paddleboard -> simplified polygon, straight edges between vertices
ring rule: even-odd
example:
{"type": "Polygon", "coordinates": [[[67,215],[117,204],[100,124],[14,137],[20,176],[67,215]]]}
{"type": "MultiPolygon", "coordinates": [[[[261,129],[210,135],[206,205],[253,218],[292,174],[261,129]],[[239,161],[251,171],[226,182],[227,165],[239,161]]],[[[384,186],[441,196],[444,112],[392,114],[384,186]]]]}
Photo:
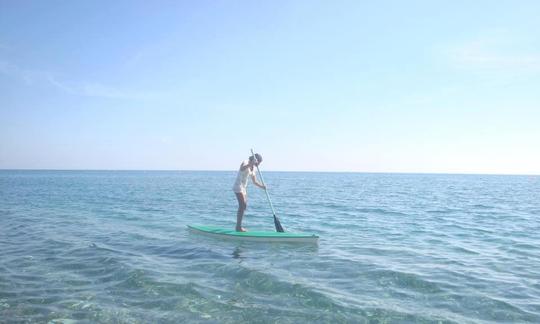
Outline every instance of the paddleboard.
{"type": "Polygon", "coordinates": [[[223,228],[212,226],[188,225],[189,230],[195,233],[218,238],[247,241],[272,242],[304,243],[317,243],[319,238],[316,234],[297,233],[266,231],[256,231],[238,232],[232,229],[223,228]]]}

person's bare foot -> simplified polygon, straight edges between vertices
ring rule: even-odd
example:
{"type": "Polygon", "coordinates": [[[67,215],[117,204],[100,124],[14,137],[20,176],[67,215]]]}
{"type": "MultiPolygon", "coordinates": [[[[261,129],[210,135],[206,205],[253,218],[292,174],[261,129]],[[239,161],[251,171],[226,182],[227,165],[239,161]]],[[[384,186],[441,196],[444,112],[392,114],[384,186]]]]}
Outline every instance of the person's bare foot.
{"type": "Polygon", "coordinates": [[[236,228],[236,231],[239,232],[246,232],[248,231],[244,228],[242,227],[240,228],[236,228]]]}

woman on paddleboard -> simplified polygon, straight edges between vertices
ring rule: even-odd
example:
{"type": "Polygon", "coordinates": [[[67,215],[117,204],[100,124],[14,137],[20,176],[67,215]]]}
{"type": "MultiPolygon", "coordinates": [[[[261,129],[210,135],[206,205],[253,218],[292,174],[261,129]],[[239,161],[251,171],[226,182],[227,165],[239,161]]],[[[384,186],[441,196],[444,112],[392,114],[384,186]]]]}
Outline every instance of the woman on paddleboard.
{"type": "Polygon", "coordinates": [[[263,160],[260,154],[256,153],[247,160],[243,161],[240,166],[235,182],[233,186],[233,190],[236,196],[239,205],[237,215],[236,231],[245,232],[246,230],[241,226],[244,213],[247,207],[247,190],[248,179],[250,176],[254,184],[258,187],[262,189],[267,189],[264,185],[258,182],[256,178],[256,173],[254,168],[260,164],[263,160]]]}

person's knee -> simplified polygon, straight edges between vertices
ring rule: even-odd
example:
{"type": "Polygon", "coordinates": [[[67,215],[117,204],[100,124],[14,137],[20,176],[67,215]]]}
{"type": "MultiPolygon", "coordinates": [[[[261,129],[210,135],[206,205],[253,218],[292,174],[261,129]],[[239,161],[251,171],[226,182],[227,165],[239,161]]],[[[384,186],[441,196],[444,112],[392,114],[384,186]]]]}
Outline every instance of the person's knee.
{"type": "Polygon", "coordinates": [[[247,203],[242,203],[240,206],[241,209],[245,211],[247,208],[247,203]]]}

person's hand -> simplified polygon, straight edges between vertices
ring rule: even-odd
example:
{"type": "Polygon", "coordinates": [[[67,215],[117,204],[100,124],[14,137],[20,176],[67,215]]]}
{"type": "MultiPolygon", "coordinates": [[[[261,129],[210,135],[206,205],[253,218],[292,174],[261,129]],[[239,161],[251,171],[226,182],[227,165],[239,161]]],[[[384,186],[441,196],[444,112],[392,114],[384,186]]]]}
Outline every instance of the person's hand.
{"type": "Polygon", "coordinates": [[[266,186],[265,185],[261,185],[261,188],[265,190],[266,190],[266,186]]]}

